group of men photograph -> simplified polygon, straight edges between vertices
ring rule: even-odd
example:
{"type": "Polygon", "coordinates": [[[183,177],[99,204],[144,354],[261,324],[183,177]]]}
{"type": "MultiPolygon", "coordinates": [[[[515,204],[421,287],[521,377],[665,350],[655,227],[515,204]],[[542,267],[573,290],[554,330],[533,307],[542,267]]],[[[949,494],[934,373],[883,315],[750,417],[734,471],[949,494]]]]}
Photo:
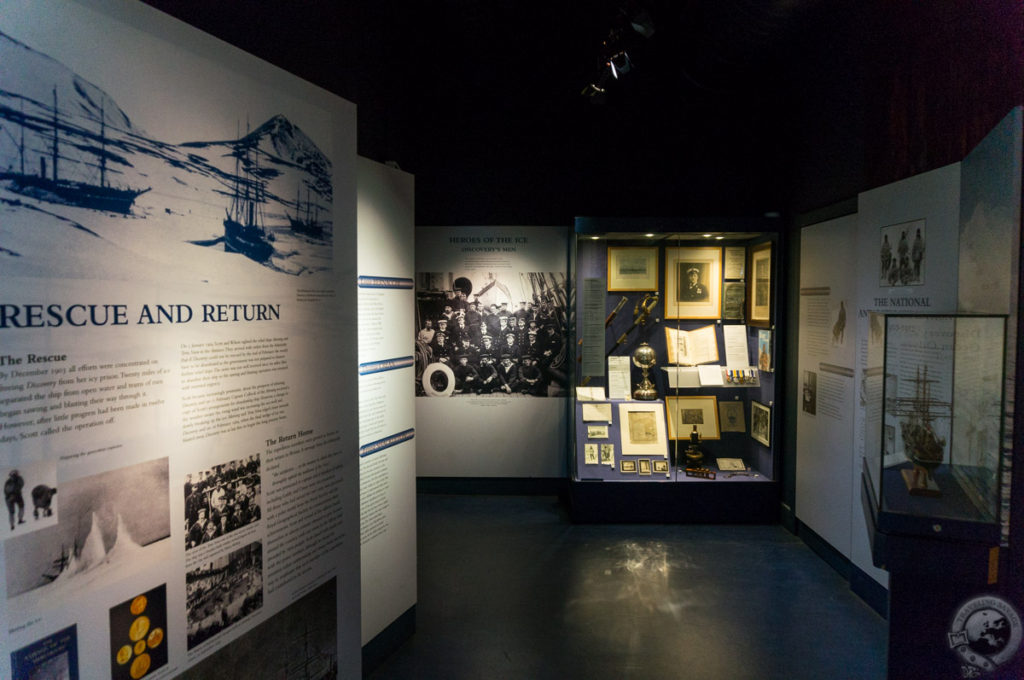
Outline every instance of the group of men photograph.
{"type": "Polygon", "coordinates": [[[442,393],[454,395],[508,395],[559,396],[566,391],[566,316],[564,291],[547,290],[548,296],[535,295],[512,306],[506,301],[483,301],[477,296],[467,296],[464,290],[455,289],[418,295],[419,328],[416,339],[418,365],[417,394],[435,396],[442,393]],[[455,384],[448,390],[448,371],[424,371],[435,363],[449,367],[455,384]]]}
{"type": "Polygon", "coordinates": [[[252,455],[245,459],[237,460],[199,472],[194,476],[187,473],[184,487],[185,508],[186,550],[211,541],[261,518],[260,499],[260,464],[258,456],[252,455]]]}

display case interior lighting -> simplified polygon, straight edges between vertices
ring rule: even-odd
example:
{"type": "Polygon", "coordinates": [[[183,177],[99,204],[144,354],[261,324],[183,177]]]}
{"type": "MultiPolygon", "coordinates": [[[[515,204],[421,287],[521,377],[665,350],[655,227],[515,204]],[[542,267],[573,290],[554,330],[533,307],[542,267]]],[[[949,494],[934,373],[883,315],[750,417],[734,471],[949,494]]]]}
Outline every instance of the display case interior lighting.
{"type": "Polygon", "coordinates": [[[647,238],[652,238],[656,235],[653,233],[648,233],[644,235],[647,238]]]}
{"type": "Polygon", "coordinates": [[[703,238],[711,238],[712,236],[712,234],[708,233],[704,233],[703,236],[703,238]]]}

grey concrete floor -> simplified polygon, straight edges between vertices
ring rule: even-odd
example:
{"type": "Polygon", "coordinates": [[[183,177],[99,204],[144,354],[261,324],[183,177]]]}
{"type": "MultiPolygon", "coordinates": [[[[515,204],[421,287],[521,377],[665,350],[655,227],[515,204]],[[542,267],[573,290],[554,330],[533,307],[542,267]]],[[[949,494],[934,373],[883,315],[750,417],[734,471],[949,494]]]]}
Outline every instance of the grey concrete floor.
{"type": "Polygon", "coordinates": [[[882,680],[885,676],[886,622],[849,590],[847,582],[781,526],[681,525],[572,525],[555,497],[421,495],[418,500],[419,572],[416,634],[370,676],[374,679],[567,679],[610,680],[675,678],[784,680],[819,679],[882,680]]]}

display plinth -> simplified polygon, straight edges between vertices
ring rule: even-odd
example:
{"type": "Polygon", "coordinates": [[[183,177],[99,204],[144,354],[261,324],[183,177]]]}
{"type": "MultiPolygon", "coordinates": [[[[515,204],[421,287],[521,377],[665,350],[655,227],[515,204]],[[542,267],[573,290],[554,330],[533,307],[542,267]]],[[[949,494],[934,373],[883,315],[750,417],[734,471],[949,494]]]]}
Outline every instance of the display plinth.
{"type": "Polygon", "coordinates": [[[679,483],[655,484],[630,484],[594,481],[569,481],[569,508],[572,521],[578,523],[731,523],[772,524],[778,522],[780,491],[778,482],[760,478],[755,480],[733,481],[711,480],[684,477],[680,472],[679,483]]]}

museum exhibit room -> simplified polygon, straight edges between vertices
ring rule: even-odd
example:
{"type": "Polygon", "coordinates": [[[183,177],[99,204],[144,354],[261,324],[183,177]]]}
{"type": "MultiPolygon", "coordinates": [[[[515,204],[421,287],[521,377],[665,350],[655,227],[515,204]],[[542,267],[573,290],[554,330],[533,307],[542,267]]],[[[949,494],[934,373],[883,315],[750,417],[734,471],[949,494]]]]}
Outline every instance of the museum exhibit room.
{"type": "Polygon", "coordinates": [[[0,679],[676,680],[1024,680],[1024,414],[1014,408],[1024,382],[1021,239],[1024,154],[1024,4],[1017,0],[485,0],[1,0],[0,5],[0,467],[8,521],[0,523],[0,679]]]}

